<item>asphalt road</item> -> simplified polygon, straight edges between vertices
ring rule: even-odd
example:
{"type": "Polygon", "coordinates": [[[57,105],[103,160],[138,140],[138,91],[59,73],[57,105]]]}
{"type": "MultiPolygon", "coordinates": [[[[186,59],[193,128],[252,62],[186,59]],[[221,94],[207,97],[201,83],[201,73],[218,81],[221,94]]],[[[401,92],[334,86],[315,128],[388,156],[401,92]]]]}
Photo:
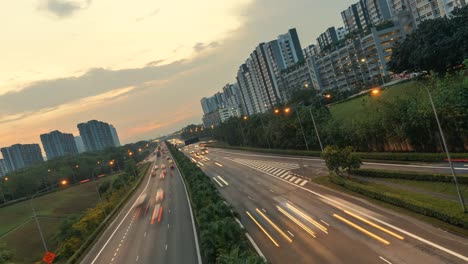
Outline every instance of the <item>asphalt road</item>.
{"type": "Polygon", "coordinates": [[[171,154],[163,154],[162,158],[151,157],[152,167],[159,166],[155,177],[151,177],[151,168],[136,192],[135,193],[82,261],[83,264],[112,263],[199,263],[195,238],[189,206],[181,176],[177,169],[171,170],[167,158],[171,154]],[[167,165],[167,174],[164,179],[160,178],[162,172],[161,165],[167,165]],[[138,205],[143,199],[144,203],[138,205]]]}
{"type": "MultiPolygon", "coordinates": [[[[197,157],[191,156],[202,170],[211,178],[223,196],[239,215],[242,224],[253,238],[260,252],[272,263],[452,263],[468,263],[468,239],[444,231],[412,218],[375,205],[370,202],[320,186],[304,180],[289,172],[307,169],[323,175],[321,161],[310,159],[299,160],[295,158],[230,150],[210,149],[209,154],[197,157]],[[301,168],[299,162],[311,167],[301,168]]],[[[188,152],[195,149],[191,147],[188,152]]]]}

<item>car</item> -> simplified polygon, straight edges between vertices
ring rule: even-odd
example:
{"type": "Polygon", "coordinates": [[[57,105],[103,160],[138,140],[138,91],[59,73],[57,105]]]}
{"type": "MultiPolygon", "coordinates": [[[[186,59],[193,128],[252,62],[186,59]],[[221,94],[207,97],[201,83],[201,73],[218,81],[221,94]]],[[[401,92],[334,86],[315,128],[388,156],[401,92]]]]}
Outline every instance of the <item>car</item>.
{"type": "Polygon", "coordinates": [[[135,207],[138,207],[145,203],[147,196],[147,195],[148,194],[144,193],[140,195],[135,203],[135,207]]]}
{"type": "Polygon", "coordinates": [[[162,164],[161,167],[161,169],[166,169],[166,165],[164,164],[162,164]]]}
{"type": "Polygon", "coordinates": [[[156,203],[162,202],[164,199],[164,192],[160,187],[157,191],[155,199],[156,199],[156,203]]]}
{"type": "Polygon", "coordinates": [[[172,164],[174,163],[173,160],[169,160],[169,163],[172,164]]]}
{"type": "Polygon", "coordinates": [[[167,160],[171,160],[171,158],[169,157],[167,157],[167,160]]]}
{"type": "Polygon", "coordinates": [[[172,164],[171,163],[170,169],[174,169],[174,165],[172,164]]]}

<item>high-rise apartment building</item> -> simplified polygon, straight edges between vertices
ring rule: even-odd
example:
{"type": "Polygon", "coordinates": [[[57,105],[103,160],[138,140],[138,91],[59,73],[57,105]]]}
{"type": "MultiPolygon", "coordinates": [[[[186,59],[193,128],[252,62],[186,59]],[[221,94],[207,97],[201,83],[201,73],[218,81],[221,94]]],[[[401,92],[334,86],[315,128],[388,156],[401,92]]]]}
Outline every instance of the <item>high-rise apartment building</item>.
{"type": "Polygon", "coordinates": [[[341,40],[343,40],[346,36],[347,32],[345,28],[344,27],[340,27],[336,29],[336,33],[337,35],[338,41],[341,40]]]}
{"type": "Polygon", "coordinates": [[[408,0],[409,8],[410,8],[412,17],[415,25],[417,26],[422,21],[429,19],[433,19],[441,17],[450,16],[453,11],[457,8],[465,7],[466,3],[465,0],[408,0]]]}
{"type": "Polygon", "coordinates": [[[317,42],[322,51],[323,50],[328,47],[329,47],[337,42],[338,42],[338,37],[337,32],[335,29],[335,27],[331,27],[329,28],[317,38],[317,42]]]}
{"type": "Polygon", "coordinates": [[[9,147],[5,147],[0,149],[4,159],[8,172],[10,172],[21,169],[36,163],[43,161],[43,159],[39,145],[40,144],[16,144],[9,147]]]}
{"type": "Polygon", "coordinates": [[[82,153],[86,151],[83,141],[81,137],[82,136],[75,136],[74,138],[75,142],[78,152],[78,153],[82,153]]]}
{"type": "Polygon", "coordinates": [[[85,123],[81,123],[77,125],[82,139],[84,144],[87,151],[96,151],[104,149],[108,147],[117,146],[116,138],[118,140],[117,132],[110,127],[112,126],[107,123],[95,120],[92,120],[85,123]]]}
{"type": "Polygon", "coordinates": [[[111,132],[114,143],[114,146],[120,146],[121,144],[116,130],[114,126],[112,125],[110,125],[111,132]]]}
{"type": "Polygon", "coordinates": [[[58,157],[66,155],[71,155],[78,154],[78,150],[73,136],[71,133],[63,133],[56,130],[46,134],[41,134],[40,137],[42,144],[48,160],[58,157]]]}
{"type": "Polygon", "coordinates": [[[263,102],[263,98],[258,84],[257,77],[254,70],[253,62],[250,57],[245,64],[240,65],[237,75],[237,81],[239,89],[243,97],[246,111],[244,114],[250,115],[258,113],[261,113],[265,111],[265,107],[263,102]]]}
{"type": "Polygon", "coordinates": [[[4,159],[0,159],[0,177],[5,176],[8,172],[6,165],[6,163],[4,159]]]}
{"type": "Polygon", "coordinates": [[[312,89],[313,85],[310,73],[308,66],[305,61],[302,61],[293,66],[290,67],[282,71],[280,75],[279,82],[281,97],[284,102],[288,102],[292,97],[294,93],[300,90],[305,89],[312,89]]]}

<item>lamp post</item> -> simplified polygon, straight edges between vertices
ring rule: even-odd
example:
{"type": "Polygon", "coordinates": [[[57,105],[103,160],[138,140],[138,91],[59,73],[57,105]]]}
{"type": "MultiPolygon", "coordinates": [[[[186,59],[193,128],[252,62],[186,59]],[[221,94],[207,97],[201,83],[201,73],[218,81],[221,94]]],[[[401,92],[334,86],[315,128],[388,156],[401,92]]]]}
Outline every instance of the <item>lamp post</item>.
{"type": "Polygon", "coordinates": [[[30,200],[30,204],[33,214],[41,239],[45,252],[48,252],[47,244],[46,244],[44,236],[38,220],[36,211],[33,205],[33,200],[36,195],[43,191],[45,191],[58,185],[62,185],[64,186],[69,183],[68,182],[67,180],[63,180],[58,183],[38,191],[34,194],[33,195],[30,200]]]}
{"type": "Polygon", "coordinates": [[[434,115],[442,141],[445,151],[450,167],[451,172],[456,188],[457,192],[463,212],[466,212],[466,210],[463,197],[461,192],[453,165],[448,148],[444,134],[442,129],[436,109],[430,91],[427,86],[419,82],[414,82],[416,83],[424,88],[428,95],[429,99],[434,115]]]}
{"type": "Polygon", "coordinates": [[[320,137],[316,124],[315,119],[313,115],[310,107],[308,108],[313,124],[314,128],[317,138],[318,141],[322,152],[323,152],[323,147],[320,137]]]}
{"type": "MultiPolygon", "coordinates": [[[[442,142],[445,154],[446,154],[447,158],[450,168],[452,177],[455,184],[456,189],[458,196],[462,209],[462,210],[465,214],[466,210],[464,200],[458,182],[453,164],[451,158],[443,131],[440,123],[436,108],[435,107],[433,100],[432,95],[428,87],[422,83],[420,82],[413,82],[417,84],[425,90],[428,96],[433,113],[437,124],[438,129],[442,142]]],[[[371,90],[371,95],[376,96],[378,96],[381,92],[380,88],[375,88],[371,90]]]]}

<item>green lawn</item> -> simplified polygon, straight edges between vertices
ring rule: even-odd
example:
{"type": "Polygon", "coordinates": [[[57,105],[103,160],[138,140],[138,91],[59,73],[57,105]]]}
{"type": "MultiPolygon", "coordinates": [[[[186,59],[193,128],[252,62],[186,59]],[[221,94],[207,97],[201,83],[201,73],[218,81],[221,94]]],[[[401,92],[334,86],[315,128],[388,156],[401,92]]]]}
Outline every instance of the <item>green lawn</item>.
{"type": "Polygon", "coordinates": [[[371,100],[392,101],[399,97],[401,98],[410,97],[414,95],[420,88],[413,83],[409,82],[405,83],[396,85],[389,87],[382,91],[380,96],[376,97],[372,97],[366,94],[359,97],[335,104],[330,107],[330,110],[334,118],[339,122],[349,122],[352,120],[357,120],[362,118],[366,118],[367,112],[365,105],[371,102],[371,100]]]}
{"type": "MultiPolygon", "coordinates": [[[[408,180],[396,179],[378,179],[385,181],[403,185],[413,187],[420,189],[443,194],[450,195],[454,197],[459,198],[454,184],[452,183],[441,182],[419,181],[408,180]]],[[[460,189],[462,190],[462,194],[466,201],[468,198],[468,185],[460,185],[460,189]]]]}
{"type": "MultiPolygon", "coordinates": [[[[38,215],[38,219],[44,234],[49,250],[57,247],[55,236],[62,220],[68,217],[82,215],[86,209],[95,206],[99,199],[93,182],[89,182],[35,198],[34,197],[33,203],[38,215]]],[[[0,244],[5,243],[7,248],[15,251],[14,263],[31,263],[36,260],[31,258],[31,256],[42,256],[43,250],[40,238],[35,221],[31,218],[32,210],[29,200],[6,207],[0,209],[0,244]]],[[[120,173],[100,179],[98,182],[110,181],[119,176],[120,173]]]]}

